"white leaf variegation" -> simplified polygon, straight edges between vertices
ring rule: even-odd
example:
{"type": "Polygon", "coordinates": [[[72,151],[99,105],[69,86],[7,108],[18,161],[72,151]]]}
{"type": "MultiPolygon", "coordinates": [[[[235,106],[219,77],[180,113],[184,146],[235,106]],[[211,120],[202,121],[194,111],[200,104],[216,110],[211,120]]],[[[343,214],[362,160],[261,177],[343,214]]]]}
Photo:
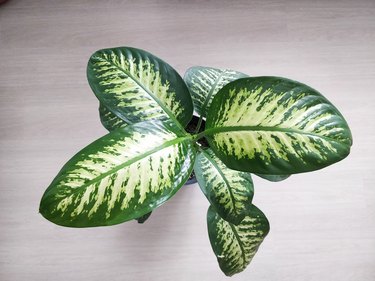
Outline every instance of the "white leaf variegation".
{"type": "Polygon", "coordinates": [[[46,191],[41,201],[40,210],[41,214],[54,223],[61,225],[75,227],[85,227],[117,224],[126,221],[143,216],[169,199],[187,180],[192,170],[195,156],[195,152],[191,137],[177,130],[173,123],[152,122],[148,121],[121,128],[110,133],[94,142],[75,155],[62,169],[46,191]]]}
{"type": "Polygon", "coordinates": [[[193,99],[194,107],[196,112],[203,117],[206,117],[208,109],[213,99],[216,94],[221,88],[227,84],[232,81],[240,78],[247,77],[247,75],[243,73],[236,71],[228,69],[218,69],[210,67],[195,66],[188,69],[185,74],[184,77],[185,82],[189,89],[193,99]]]}
{"type": "Polygon", "coordinates": [[[250,210],[252,200],[254,193],[253,188],[253,184],[250,173],[243,172],[232,170],[226,167],[222,161],[213,153],[210,148],[199,153],[196,158],[194,169],[197,180],[201,189],[211,204],[223,219],[234,224],[239,224],[250,210]]]}
{"type": "Polygon", "coordinates": [[[252,204],[249,215],[245,217],[239,225],[234,225],[222,219],[212,206],[208,209],[207,218],[208,230],[211,246],[217,258],[220,267],[226,276],[231,276],[244,270],[249,264],[269,231],[269,222],[263,213],[256,207],[252,204]]]}
{"type": "Polygon", "coordinates": [[[221,89],[212,102],[207,118],[205,135],[211,147],[217,156],[229,167],[234,169],[262,174],[284,175],[311,171],[319,169],[334,163],[346,157],[349,153],[352,142],[351,132],[345,120],[338,110],[325,98],[315,90],[301,83],[283,78],[275,77],[255,77],[253,78],[244,78],[231,82],[221,89]]]}
{"type": "Polygon", "coordinates": [[[138,49],[127,47],[116,48],[99,50],[92,55],[88,63],[87,72],[88,80],[91,87],[98,99],[108,110],[127,123],[135,123],[146,120],[156,119],[165,120],[170,119],[185,126],[190,121],[193,111],[193,104],[188,89],[179,74],[168,64],[148,52],[138,49]]]}

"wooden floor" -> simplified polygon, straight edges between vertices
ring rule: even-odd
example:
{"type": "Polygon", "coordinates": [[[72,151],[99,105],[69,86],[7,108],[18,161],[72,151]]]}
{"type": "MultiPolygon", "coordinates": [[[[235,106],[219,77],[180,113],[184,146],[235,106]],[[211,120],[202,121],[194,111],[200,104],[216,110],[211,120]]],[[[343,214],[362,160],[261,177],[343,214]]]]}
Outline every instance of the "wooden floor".
{"type": "Polygon", "coordinates": [[[125,45],[146,49],[167,61],[182,74],[191,65],[201,65],[235,69],[253,76],[267,75],[282,76],[303,82],[319,90],[340,109],[352,128],[354,143],[351,155],[343,161],[324,170],[294,176],[278,184],[255,178],[256,192],[254,203],[266,213],[271,223],[271,231],[249,268],[241,274],[234,276],[232,280],[300,281],[304,280],[375,281],[375,35],[375,1],[292,0],[254,1],[163,1],[103,1],[11,0],[0,7],[0,281],[35,280],[124,280],[147,281],[228,280],[220,271],[207,238],[205,217],[208,204],[197,185],[183,187],[175,197],[154,212],[145,225],[132,222],[112,227],[91,229],[68,229],[51,224],[38,214],[38,206],[41,195],[64,163],[78,150],[105,133],[98,120],[97,101],[87,84],[85,71],[88,58],[96,49],[125,45]]]}

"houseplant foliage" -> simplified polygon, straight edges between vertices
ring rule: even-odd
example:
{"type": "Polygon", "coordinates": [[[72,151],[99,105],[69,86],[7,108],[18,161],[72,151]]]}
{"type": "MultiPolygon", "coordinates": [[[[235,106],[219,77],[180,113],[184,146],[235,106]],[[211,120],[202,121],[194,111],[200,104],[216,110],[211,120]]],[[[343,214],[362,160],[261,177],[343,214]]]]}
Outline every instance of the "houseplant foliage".
{"type": "Polygon", "coordinates": [[[40,205],[40,213],[47,219],[56,224],[71,227],[91,227],[112,225],[135,219],[142,223],[148,218],[153,210],[169,199],[186,183],[193,169],[200,187],[210,204],[207,215],[209,239],[222,271],[229,276],[244,270],[250,262],[269,230],[269,224],[265,215],[252,202],[254,192],[252,173],[271,181],[280,181],[293,174],[318,170],[343,159],[349,154],[352,138],[348,125],[338,110],[321,94],[307,85],[280,77],[251,77],[241,72],[204,67],[193,67],[187,70],[184,79],[168,64],[146,51],[128,47],[98,50],[90,58],[87,69],[88,82],[99,101],[100,120],[109,133],[85,147],[67,162],[44,193],[40,205]],[[186,127],[193,115],[194,110],[200,117],[194,133],[187,133],[186,127]],[[201,143],[204,138],[209,146],[201,143]]]}

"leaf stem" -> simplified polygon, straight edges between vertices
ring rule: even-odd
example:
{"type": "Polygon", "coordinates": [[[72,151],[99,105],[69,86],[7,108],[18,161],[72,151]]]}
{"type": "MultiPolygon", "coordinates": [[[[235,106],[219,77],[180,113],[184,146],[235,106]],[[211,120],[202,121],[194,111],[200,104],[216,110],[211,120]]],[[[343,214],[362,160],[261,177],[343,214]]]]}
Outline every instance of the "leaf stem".
{"type": "Polygon", "coordinates": [[[201,127],[203,119],[203,117],[204,116],[200,115],[197,126],[194,133],[197,134],[199,131],[201,127]]]}
{"type": "Polygon", "coordinates": [[[203,131],[203,132],[196,134],[193,135],[192,138],[193,141],[196,142],[200,139],[204,137],[205,137],[206,134],[204,133],[207,131],[203,131]]]}

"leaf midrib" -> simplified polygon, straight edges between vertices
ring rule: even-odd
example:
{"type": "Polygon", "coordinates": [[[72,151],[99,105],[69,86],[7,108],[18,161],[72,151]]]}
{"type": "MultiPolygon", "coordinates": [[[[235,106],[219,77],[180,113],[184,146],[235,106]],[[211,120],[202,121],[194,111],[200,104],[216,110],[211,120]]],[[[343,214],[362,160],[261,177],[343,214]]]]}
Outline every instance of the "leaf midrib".
{"type": "Polygon", "coordinates": [[[172,112],[165,106],[161,100],[152,93],[146,88],[142,85],[143,84],[131,74],[123,68],[114,63],[109,60],[106,59],[99,56],[95,56],[95,58],[106,62],[115,67],[126,74],[129,77],[137,84],[148,94],[154,99],[167,115],[171,118],[173,122],[177,124],[178,127],[184,131],[184,129],[180,123],[176,118],[172,112]]]}
{"type": "Polygon", "coordinates": [[[219,173],[223,180],[224,180],[225,184],[226,185],[229,192],[231,198],[234,211],[237,215],[237,209],[235,205],[235,199],[229,183],[225,176],[218,165],[217,164],[208,153],[203,150],[202,149],[202,153],[206,156],[207,159],[214,167],[219,173]]]}
{"type": "Polygon", "coordinates": [[[208,94],[205,99],[201,109],[201,116],[202,118],[204,114],[205,116],[208,114],[205,114],[205,110],[211,97],[219,82],[222,78],[224,75],[225,71],[224,71],[222,72],[221,72],[215,80],[215,81],[210,90],[208,94]]]}
{"type": "MultiPolygon", "coordinates": [[[[246,259],[245,250],[242,244],[242,242],[237,232],[236,228],[232,224],[228,222],[228,223],[236,238],[236,240],[237,240],[241,250],[241,254],[243,261],[243,265],[246,264],[247,260],[246,259]]],[[[242,266],[241,268],[243,268],[242,266]]]]}
{"type": "Polygon", "coordinates": [[[127,166],[129,166],[138,161],[160,150],[164,149],[168,147],[182,142],[188,139],[191,139],[191,135],[186,137],[181,137],[170,140],[161,145],[154,148],[133,158],[129,159],[129,160],[102,174],[84,184],[79,187],[76,188],[73,193],[75,193],[97,182],[110,175],[115,173],[123,168],[127,166]]]}
{"type": "Polygon", "coordinates": [[[277,127],[257,126],[225,126],[221,127],[215,127],[207,129],[203,132],[201,134],[205,136],[209,136],[214,134],[221,133],[236,131],[253,131],[251,132],[257,131],[282,132],[286,133],[299,134],[308,136],[321,138],[330,142],[334,142],[338,144],[339,145],[344,146],[349,145],[344,141],[346,140],[339,141],[339,140],[324,136],[295,129],[277,127]]]}

